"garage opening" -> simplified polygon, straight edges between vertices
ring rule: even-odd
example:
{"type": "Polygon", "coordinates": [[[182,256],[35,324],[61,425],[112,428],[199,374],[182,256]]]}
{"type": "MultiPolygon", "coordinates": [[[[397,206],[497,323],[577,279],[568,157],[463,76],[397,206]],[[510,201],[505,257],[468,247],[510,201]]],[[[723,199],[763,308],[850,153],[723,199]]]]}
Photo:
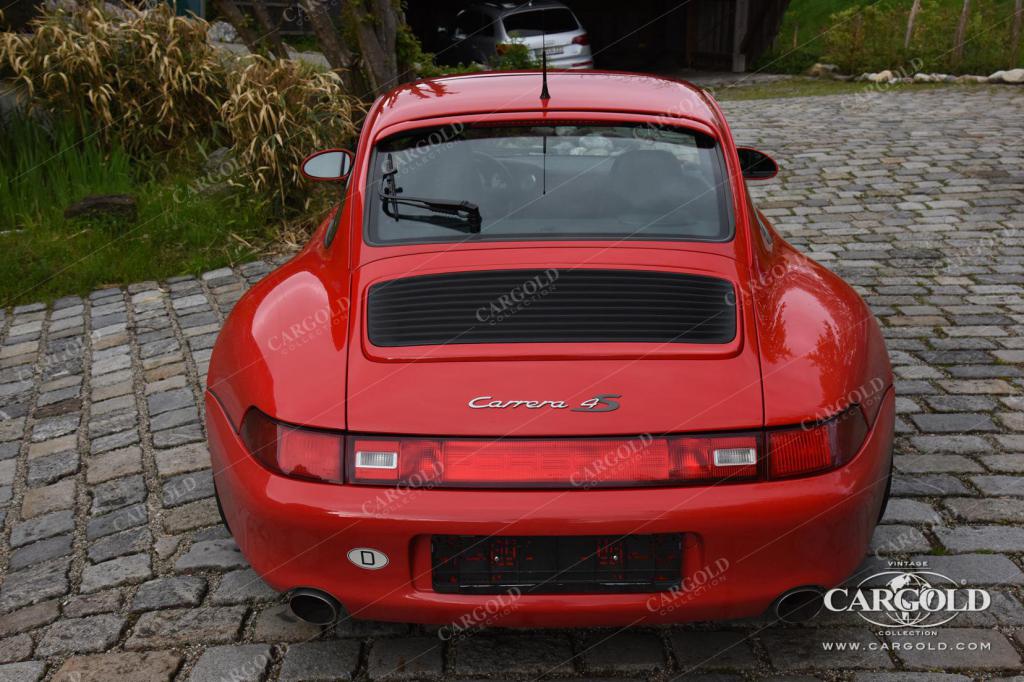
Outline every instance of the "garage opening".
{"type": "MultiPolygon", "coordinates": [[[[572,10],[589,36],[596,68],[662,72],[680,69],[694,69],[745,72],[757,58],[770,47],[777,34],[789,0],[631,0],[562,0],[572,10]]],[[[408,0],[406,16],[410,26],[429,51],[440,52],[451,47],[452,28],[460,11],[511,9],[525,2],[475,2],[464,0],[408,0]]]]}

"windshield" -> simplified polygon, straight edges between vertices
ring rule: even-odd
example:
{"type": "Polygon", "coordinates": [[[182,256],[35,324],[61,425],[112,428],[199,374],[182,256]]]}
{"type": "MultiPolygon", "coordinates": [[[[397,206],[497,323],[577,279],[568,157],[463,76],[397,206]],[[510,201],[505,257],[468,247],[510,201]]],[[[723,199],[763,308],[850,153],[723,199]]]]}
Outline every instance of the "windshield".
{"type": "Polygon", "coordinates": [[[549,9],[519,12],[503,17],[502,22],[508,35],[512,37],[525,37],[574,31],[578,30],[579,25],[573,14],[567,9],[549,9]]]}
{"type": "Polygon", "coordinates": [[[713,139],[689,130],[647,126],[559,125],[555,126],[463,127],[414,131],[384,140],[375,150],[367,202],[367,237],[370,244],[554,239],[726,241],[732,237],[731,207],[721,153],[713,139]],[[452,229],[438,218],[438,205],[411,202],[400,205],[385,198],[394,196],[452,202],[470,202],[479,213],[479,231],[452,229]]]}

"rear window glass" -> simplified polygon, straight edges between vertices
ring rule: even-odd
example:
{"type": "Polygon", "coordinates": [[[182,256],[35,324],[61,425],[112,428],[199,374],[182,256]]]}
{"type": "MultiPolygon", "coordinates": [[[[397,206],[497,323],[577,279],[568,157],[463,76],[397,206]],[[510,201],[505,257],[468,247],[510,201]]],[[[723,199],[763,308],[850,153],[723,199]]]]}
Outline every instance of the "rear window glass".
{"type": "Polygon", "coordinates": [[[720,147],[713,139],[689,129],[633,125],[571,124],[560,125],[463,127],[459,131],[426,129],[402,133],[378,143],[368,184],[368,242],[372,244],[553,239],[726,241],[732,237],[731,198],[720,147]],[[451,209],[469,201],[476,209],[479,230],[473,230],[468,212],[451,209]]]}
{"type": "Polygon", "coordinates": [[[508,35],[512,37],[524,37],[574,31],[578,30],[579,25],[574,15],[567,9],[550,9],[548,10],[536,10],[516,13],[503,18],[502,22],[508,35]]]}

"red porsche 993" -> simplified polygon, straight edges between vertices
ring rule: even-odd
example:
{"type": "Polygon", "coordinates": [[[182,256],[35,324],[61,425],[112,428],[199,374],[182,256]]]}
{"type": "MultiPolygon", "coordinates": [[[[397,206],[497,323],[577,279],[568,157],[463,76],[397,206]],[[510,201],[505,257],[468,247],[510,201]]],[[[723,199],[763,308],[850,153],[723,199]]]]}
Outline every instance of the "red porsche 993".
{"type": "Polygon", "coordinates": [[[845,580],[861,562],[888,495],[894,427],[893,375],[882,335],[870,310],[850,286],[785,242],[752,203],[745,182],[775,176],[776,162],[754,149],[737,148],[719,106],[706,92],[682,82],[620,72],[551,72],[543,94],[538,71],[459,76],[405,84],[377,100],[366,118],[355,151],[325,150],[308,157],[302,170],[309,179],[338,181],[343,197],[303,250],[239,299],[216,344],[209,369],[206,414],[216,490],[226,523],[252,567],[308,621],[327,623],[339,617],[446,624],[509,594],[516,598],[496,625],[581,626],[733,619],[768,611],[792,621],[816,612],[822,591],[845,580]]]}

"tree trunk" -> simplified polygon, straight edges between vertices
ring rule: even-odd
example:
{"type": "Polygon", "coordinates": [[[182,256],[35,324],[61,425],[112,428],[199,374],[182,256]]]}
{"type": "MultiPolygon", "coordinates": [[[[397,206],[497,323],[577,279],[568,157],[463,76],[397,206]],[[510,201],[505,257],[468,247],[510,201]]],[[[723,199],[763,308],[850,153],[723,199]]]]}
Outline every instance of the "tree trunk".
{"type": "Polygon", "coordinates": [[[1019,63],[1022,27],[1022,21],[1024,21],[1024,0],[1015,0],[1015,13],[1013,19],[1011,36],[1011,60],[1009,66],[1010,69],[1018,68],[1019,63]]]}
{"type": "Polygon", "coordinates": [[[250,26],[247,18],[232,0],[213,0],[213,4],[218,10],[233,27],[247,47],[251,53],[257,54],[261,53],[259,36],[250,26]]]}
{"type": "Polygon", "coordinates": [[[278,27],[272,20],[265,4],[263,0],[253,0],[253,11],[262,33],[262,42],[266,45],[271,53],[281,59],[287,59],[289,56],[285,46],[280,37],[278,27]]]}
{"type": "Polygon", "coordinates": [[[399,81],[398,67],[395,49],[399,25],[405,21],[393,0],[359,0],[350,3],[348,14],[354,26],[364,67],[364,75],[375,94],[379,94],[397,85],[399,81]]]}
{"type": "Polygon", "coordinates": [[[913,4],[908,17],[904,45],[905,50],[909,49],[913,33],[915,21],[920,10],[921,0],[914,0],[913,4]]]}
{"type": "Polygon", "coordinates": [[[954,59],[957,64],[962,60],[967,27],[970,9],[970,0],[964,0],[962,10],[957,27],[954,42],[954,59]]]}
{"type": "Polygon", "coordinates": [[[322,0],[301,0],[301,5],[311,25],[319,47],[333,70],[339,73],[346,88],[353,95],[359,97],[366,95],[362,87],[362,79],[358,77],[354,67],[354,58],[351,52],[342,42],[335,26],[327,10],[326,5],[322,0]]]}

